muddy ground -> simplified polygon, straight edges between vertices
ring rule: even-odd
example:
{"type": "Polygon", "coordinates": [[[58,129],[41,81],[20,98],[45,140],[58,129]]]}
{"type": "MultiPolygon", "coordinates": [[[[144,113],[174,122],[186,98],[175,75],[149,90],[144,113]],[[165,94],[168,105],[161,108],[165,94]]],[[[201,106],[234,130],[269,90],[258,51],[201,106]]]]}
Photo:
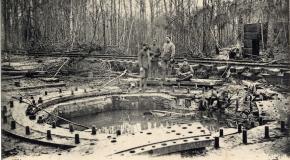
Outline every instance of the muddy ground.
{"type": "MultiPolygon", "coordinates": [[[[221,149],[208,148],[206,151],[190,151],[168,155],[160,157],[154,157],[153,159],[186,159],[198,159],[231,160],[235,159],[246,160],[244,159],[253,160],[255,159],[260,160],[283,160],[290,159],[290,140],[289,135],[282,135],[278,132],[273,133],[272,137],[277,136],[269,140],[265,140],[262,138],[264,134],[263,125],[249,130],[249,137],[255,137],[255,140],[246,145],[242,144],[241,139],[241,135],[237,134],[223,138],[221,138],[221,149]]],[[[10,137],[2,134],[2,158],[7,159],[47,159],[45,158],[54,159],[74,159],[79,156],[79,159],[96,159],[99,153],[95,153],[89,145],[81,148],[64,149],[34,144],[10,137]]],[[[2,106],[8,103],[10,96],[15,95],[24,94],[28,96],[43,93],[44,89],[39,89],[19,91],[15,85],[15,82],[20,82],[22,87],[33,86],[38,86],[47,84],[38,78],[21,78],[23,79],[2,80],[1,86],[2,90],[12,89],[12,91],[6,92],[2,92],[1,99],[2,106]]],[[[72,76],[64,76],[60,77],[60,82],[64,83],[67,85],[61,89],[66,90],[76,86],[82,87],[100,86],[109,80],[110,78],[106,77],[90,80],[86,77],[76,75],[72,76]]],[[[278,106],[279,112],[285,116],[285,113],[289,112],[289,107],[280,107],[278,106]]],[[[134,159],[148,159],[153,157],[141,156],[143,157],[134,157],[134,159]]],[[[281,93],[282,97],[288,98],[290,93],[281,93]]],[[[58,88],[46,88],[47,91],[56,91],[58,88]]],[[[275,122],[271,122],[267,125],[280,126],[275,122]]],[[[127,88],[129,84],[121,84],[121,87],[127,88]]],[[[109,85],[118,85],[117,81],[109,85]]],[[[15,61],[19,61],[20,59],[16,57],[15,61]]],[[[275,88],[274,84],[270,87],[275,88]]],[[[24,59],[28,61],[32,59],[24,59]]],[[[133,160],[133,157],[129,158],[133,160]]]]}

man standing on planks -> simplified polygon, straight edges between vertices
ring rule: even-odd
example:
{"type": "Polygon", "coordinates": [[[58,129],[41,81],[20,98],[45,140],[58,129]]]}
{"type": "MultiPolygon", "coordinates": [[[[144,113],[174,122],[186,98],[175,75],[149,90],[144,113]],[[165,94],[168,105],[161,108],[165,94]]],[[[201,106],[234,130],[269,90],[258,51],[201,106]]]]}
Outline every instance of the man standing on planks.
{"type": "Polygon", "coordinates": [[[159,73],[159,68],[158,63],[161,53],[160,49],[156,43],[157,43],[156,39],[154,39],[152,44],[150,48],[151,52],[150,50],[150,57],[151,61],[150,68],[150,77],[154,79],[157,78],[157,77],[159,73]]]}
{"type": "Polygon", "coordinates": [[[175,50],[175,46],[171,40],[172,39],[168,36],[167,35],[165,39],[166,41],[163,46],[163,51],[161,55],[161,60],[162,76],[162,81],[165,82],[166,75],[169,74],[170,68],[170,64],[174,62],[175,50]]]}
{"type": "Polygon", "coordinates": [[[149,52],[150,50],[148,46],[144,43],[142,46],[142,48],[138,53],[138,61],[140,69],[140,90],[143,91],[145,90],[143,89],[147,87],[147,83],[148,73],[150,62],[150,57],[149,52]]]}

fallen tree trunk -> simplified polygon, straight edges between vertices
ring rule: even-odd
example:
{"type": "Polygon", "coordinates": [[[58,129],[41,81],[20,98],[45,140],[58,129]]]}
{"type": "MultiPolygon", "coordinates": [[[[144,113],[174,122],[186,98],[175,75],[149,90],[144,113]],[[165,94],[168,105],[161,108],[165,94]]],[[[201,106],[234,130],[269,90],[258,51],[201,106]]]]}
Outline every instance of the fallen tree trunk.
{"type": "Polygon", "coordinates": [[[1,77],[1,80],[11,80],[24,78],[26,76],[21,75],[19,76],[13,76],[1,77]]]}
{"type": "Polygon", "coordinates": [[[2,75],[19,76],[22,75],[28,76],[35,75],[44,75],[48,72],[44,71],[31,71],[25,70],[23,71],[2,71],[2,75]]]}
{"type": "Polygon", "coordinates": [[[38,86],[32,86],[26,87],[16,88],[8,89],[4,89],[1,91],[6,92],[16,90],[23,90],[38,89],[46,88],[59,87],[63,87],[67,85],[64,83],[57,83],[55,84],[49,84],[38,86]]]}

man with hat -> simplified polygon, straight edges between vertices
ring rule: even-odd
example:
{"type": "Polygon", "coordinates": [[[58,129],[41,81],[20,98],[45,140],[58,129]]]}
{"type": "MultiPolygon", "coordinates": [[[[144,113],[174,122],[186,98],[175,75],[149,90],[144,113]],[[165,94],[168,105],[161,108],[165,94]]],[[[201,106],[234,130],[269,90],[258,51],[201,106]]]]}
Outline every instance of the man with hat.
{"type": "Polygon", "coordinates": [[[165,82],[166,74],[169,74],[171,62],[172,63],[174,62],[175,50],[175,46],[172,41],[170,37],[168,36],[166,36],[165,41],[166,41],[163,46],[163,51],[161,55],[161,62],[162,74],[162,78],[163,82],[165,82]]]}

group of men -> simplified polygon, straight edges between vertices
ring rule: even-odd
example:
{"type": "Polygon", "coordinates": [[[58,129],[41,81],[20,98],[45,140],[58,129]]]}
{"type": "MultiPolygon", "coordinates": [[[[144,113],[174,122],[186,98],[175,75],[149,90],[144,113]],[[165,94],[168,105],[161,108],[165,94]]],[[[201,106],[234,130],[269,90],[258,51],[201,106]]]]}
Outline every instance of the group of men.
{"type": "MultiPolygon", "coordinates": [[[[147,80],[149,76],[152,78],[157,78],[161,71],[162,76],[161,79],[164,84],[166,76],[166,75],[171,74],[172,65],[174,64],[175,60],[174,61],[175,51],[175,46],[170,37],[166,35],[165,39],[165,43],[163,45],[162,49],[157,45],[157,41],[155,40],[154,39],[152,45],[149,46],[148,44],[143,44],[141,49],[138,53],[138,59],[140,70],[140,88],[143,90],[147,85],[147,80]]],[[[184,61],[180,67],[177,72],[178,76],[178,80],[187,80],[191,78],[193,72],[191,68],[186,59],[184,59],[184,61]]]]}

